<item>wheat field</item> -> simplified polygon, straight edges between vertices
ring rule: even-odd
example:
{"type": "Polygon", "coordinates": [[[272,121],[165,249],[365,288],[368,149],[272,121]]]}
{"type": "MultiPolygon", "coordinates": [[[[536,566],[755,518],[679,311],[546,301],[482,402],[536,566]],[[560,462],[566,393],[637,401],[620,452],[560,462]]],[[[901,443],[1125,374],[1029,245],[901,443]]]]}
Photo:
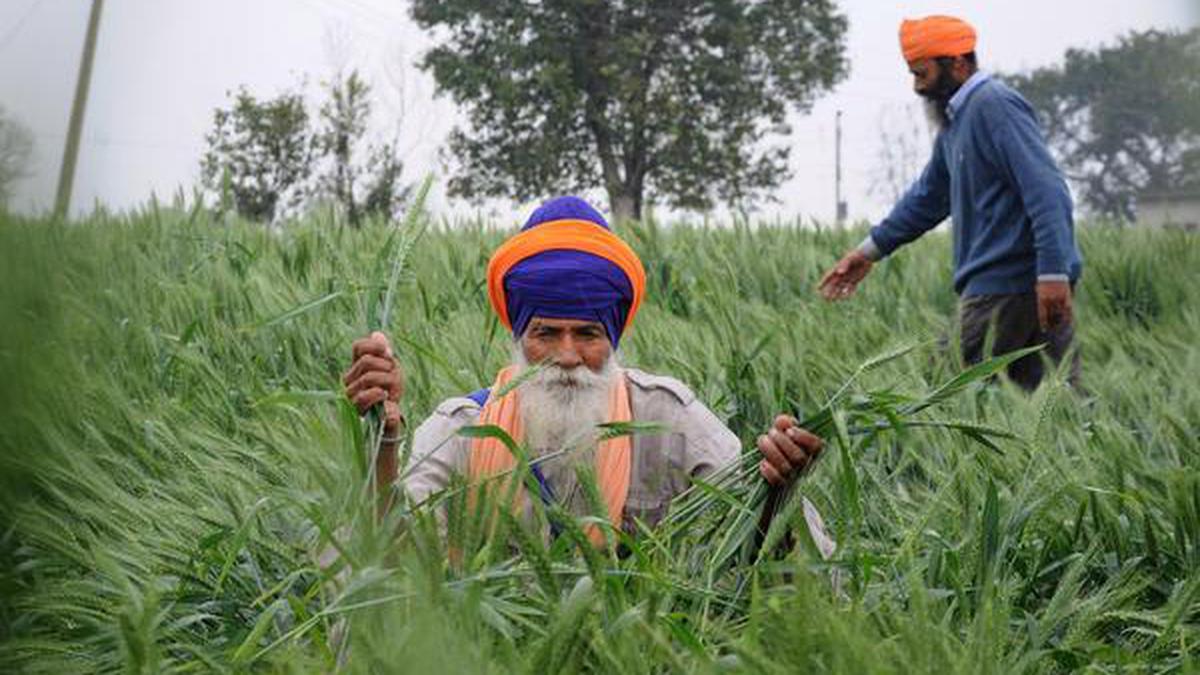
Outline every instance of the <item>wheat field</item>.
{"type": "MultiPolygon", "coordinates": [[[[270,231],[178,202],[119,215],[100,212],[71,225],[4,215],[0,232],[0,672],[481,672],[1187,673],[1200,671],[1200,316],[1195,287],[1200,251],[1196,233],[1079,226],[1085,268],[1076,303],[1085,392],[1072,392],[1057,375],[1031,396],[963,368],[952,349],[954,305],[947,237],[932,234],[877,268],[850,303],[825,304],[814,291],[819,276],[863,231],[782,224],[642,223],[621,231],[647,264],[648,301],[622,344],[622,361],[684,380],[748,444],[778,411],[825,422],[826,455],[794,489],[820,507],[839,549],[825,561],[801,537],[759,557],[724,541],[752,489],[707,492],[689,525],[663,528],[623,542],[626,555],[533,537],[516,525],[485,541],[452,496],[449,534],[442,537],[432,507],[407,505],[378,520],[367,489],[367,430],[338,390],[351,343],[381,317],[391,261],[404,257],[385,325],[407,373],[406,417],[419,422],[440,400],[488,385],[509,356],[510,339],[488,311],[483,268],[510,223],[377,223],[352,231],[317,213],[270,231]],[[316,555],[334,541],[343,562],[323,569],[316,555]]],[[[779,522],[803,522],[793,508],[779,522]]]]}

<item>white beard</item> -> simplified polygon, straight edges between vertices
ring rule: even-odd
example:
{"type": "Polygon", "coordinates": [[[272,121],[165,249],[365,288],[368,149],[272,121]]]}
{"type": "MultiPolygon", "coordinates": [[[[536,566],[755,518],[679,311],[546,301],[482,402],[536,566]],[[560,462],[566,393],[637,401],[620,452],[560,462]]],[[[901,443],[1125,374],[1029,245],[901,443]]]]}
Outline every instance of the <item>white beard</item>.
{"type": "MultiPolygon", "coordinates": [[[[607,359],[598,373],[583,366],[568,370],[552,365],[543,366],[539,372],[520,385],[519,408],[525,431],[525,440],[535,455],[585,444],[595,444],[596,425],[606,421],[609,390],[613,380],[619,371],[615,354],[607,359]]],[[[531,367],[519,346],[514,349],[513,362],[523,370],[531,367]]]]}
{"type": "MultiPolygon", "coordinates": [[[[520,385],[519,410],[524,427],[525,442],[533,459],[562,450],[567,454],[549,459],[539,465],[560,500],[571,502],[576,482],[575,467],[579,465],[593,466],[598,432],[597,425],[607,421],[609,391],[614,378],[620,375],[615,352],[605,362],[599,372],[594,372],[584,365],[568,370],[552,365],[545,366],[531,378],[520,385]]],[[[518,344],[514,349],[513,362],[523,370],[530,366],[518,344]]]]}

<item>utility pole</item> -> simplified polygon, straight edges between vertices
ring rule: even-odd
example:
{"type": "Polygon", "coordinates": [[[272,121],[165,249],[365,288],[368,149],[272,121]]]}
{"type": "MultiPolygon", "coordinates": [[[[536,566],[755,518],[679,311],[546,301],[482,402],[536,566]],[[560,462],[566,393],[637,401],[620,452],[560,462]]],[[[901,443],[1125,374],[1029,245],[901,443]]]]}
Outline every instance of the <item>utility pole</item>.
{"type": "Polygon", "coordinates": [[[841,160],[841,154],[842,132],[841,127],[842,111],[837,109],[835,120],[835,221],[840,225],[844,223],[847,215],[847,207],[846,203],[842,198],[842,194],[841,185],[842,181],[841,160]]]}
{"type": "Polygon", "coordinates": [[[55,218],[65,218],[68,213],[89,87],[94,55],[103,0],[93,0],[70,118],[57,189],[55,205],[55,218]]]}

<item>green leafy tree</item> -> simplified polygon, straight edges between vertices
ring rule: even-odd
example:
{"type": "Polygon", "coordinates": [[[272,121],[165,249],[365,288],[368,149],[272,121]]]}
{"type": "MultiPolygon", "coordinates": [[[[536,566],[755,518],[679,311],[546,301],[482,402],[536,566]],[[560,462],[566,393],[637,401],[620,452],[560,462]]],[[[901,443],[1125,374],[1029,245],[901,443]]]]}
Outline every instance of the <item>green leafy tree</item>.
{"type": "Polygon", "coordinates": [[[1067,51],[1063,64],[1008,78],[1037,109],[1049,142],[1067,176],[1080,188],[1083,201],[1094,212],[1130,219],[1134,218],[1137,194],[1200,189],[1200,28],[1185,32],[1149,31],[1129,34],[1113,45],[1092,50],[1074,49],[1067,51]]]}
{"type": "Polygon", "coordinates": [[[395,143],[369,144],[364,140],[370,117],[369,85],[354,71],[348,76],[338,76],[325,87],[327,97],[318,110],[315,129],[301,93],[287,93],[262,102],[243,89],[238,91],[230,108],[215,110],[213,130],[206,136],[208,149],[202,161],[202,180],[207,189],[245,218],[265,222],[322,200],[335,205],[348,224],[357,228],[367,216],[393,217],[410,191],[401,181],[402,165],[395,143]]]}
{"type": "Polygon", "coordinates": [[[646,196],[659,197],[675,208],[709,208],[716,198],[736,206],[752,202],[787,177],[788,147],[767,142],[768,135],[790,133],[785,121],[789,107],[803,111],[847,73],[843,44],[847,23],[831,0],[673,0],[669,1],[563,0],[541,3],[476,0],[413,0],[412,16],[423,28],[442,31],[442,43],[425,54],[421,65],[433,74],[439,87],[465,108],[471,129],[452,132],[449,147],[464,166],[449,187],[461,196],[485,195],[527,199],[551,192],[604,186],[617,219],[639,217],[646,196]]]}
{"type": "Polygon", "coordinates": [[[33,133],[24,125],[0,107],[0,208],[5,207],[12,195],[12,191],[15,183],[28,175],[33,143],[33,133]]]}
{"type": "Polygon", "coordinates": [[[394,142],[381,145],[364,144],[364,138],[370,116],[369,85],[354,71],[348,76],[338,76],[327,86],[328,98],[319,111],[321,126],[314,139],[325,167],[317,176],[314,197],[330,197],[340,208],[351,226],[358,227],[366,216],[392,217],[409,193],[401,183],[402,165],[394,142]]]}
{"type": "Polygon", "coordinates": [[[313,170],[314,146],[309,129],[309,117],[301,95],[292,91],[261,102],[243,88],[235,94],[232,108],[215,110],[213,130],[205,137],[209,148],[201,161],[202,181],[206,188],[220,196],[223,203],[228,198],[237,213],[252,220],[270,222],[282,211],[299,205],[305,197],[304,185],[313,170]]]}

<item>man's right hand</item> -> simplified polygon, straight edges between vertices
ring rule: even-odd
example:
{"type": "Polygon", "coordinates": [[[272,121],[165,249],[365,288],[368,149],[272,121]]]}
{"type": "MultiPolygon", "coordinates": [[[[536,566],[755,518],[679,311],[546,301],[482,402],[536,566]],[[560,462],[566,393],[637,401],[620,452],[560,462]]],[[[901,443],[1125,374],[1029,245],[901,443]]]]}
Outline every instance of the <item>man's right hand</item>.
{"type": "Polygon", "coordinates": [[[819,291],[826,300],[836,301],[850,297],[854,292],[858,283],[870,273],[873,263],[860,249],[854,249],[849,252],[831,269],[824,275],[819,285],[819,291]]]}
{"type": "Polygon", "coordinates": [[[350,368],[343,378],[345,394],[362,415],[376,405],[382,403],[384,408],[384,434],[395,438],[403,421],[398,403],[403,393],[404,385],[403,371],[395,359],[386,335],[377,331],[367,337],[355,341],[352,346],[353,360],[350,368]]]}

